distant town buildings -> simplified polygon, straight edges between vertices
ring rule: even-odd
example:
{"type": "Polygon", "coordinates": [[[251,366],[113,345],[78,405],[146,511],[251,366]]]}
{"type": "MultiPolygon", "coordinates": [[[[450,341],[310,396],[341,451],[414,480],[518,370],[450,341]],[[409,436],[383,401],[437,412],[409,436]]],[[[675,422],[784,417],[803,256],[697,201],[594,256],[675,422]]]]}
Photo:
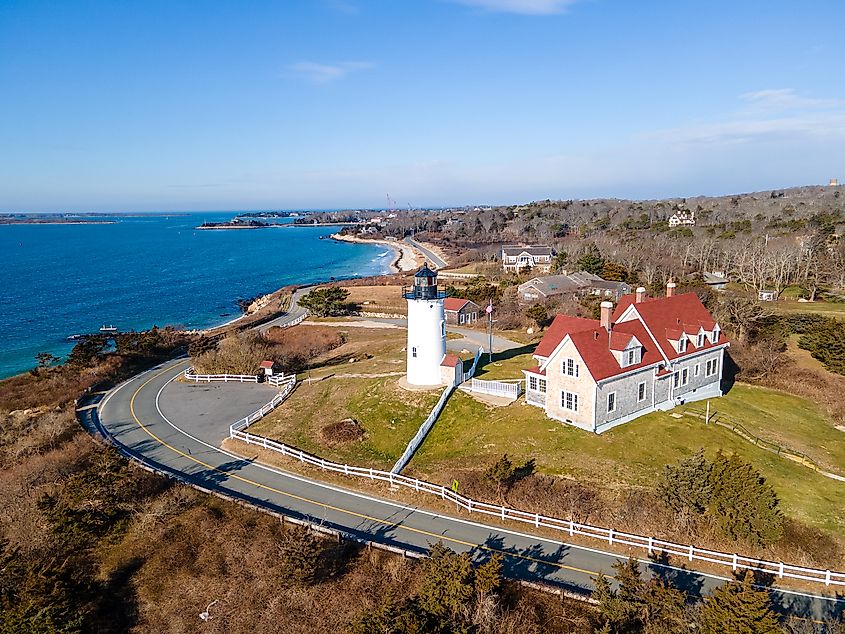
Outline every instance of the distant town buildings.
{"type": "Polygon", "coordinates": [[[683,403],[722,396],[721,382],[725,349],[730,347],[719,326],[694,292],[675,296],[675,283],[669,282],[664,298],[648,298],[643,287],[636,288],[636,294],[623,296],[614,310],[611,302],[601,302],[601,320],[557,315],[535,351],[534,357],[540,364],[524,371],[527,403],[544,409],[547,416],[585,430],[600,433],[653,411],[670,409],[683,403]]]}
{"type": "Polygon", "coordinates": [[[695,214],[692,210],[679,210],[669,218],[669,227],[673,228],[681,226],[695,226],[696,223],[695,214]]]}
{"type": "Polygon", "coordinates": [[[831,178],[829,181],[828,186],[834,187],[840,185],[839,180],[835,178],[831,178]]]}
{"type": "Polygon", "coordinates": [[[630,286],[623,282],[609,281],[585,271],[575,272],[576,273],[540,277],[536,277],[518,286],[518,298],[524,302],[544,301],[552,297],[562,295],[584,295],[589,294],[607,297],[616,301],[622,296],[631,292],[630,286]]]}
{"type": "Polygon", "coordinates": [[[518,273],[520,270],[530,268],[545,273],[550,272],[552,259],[555,253],[553,248],[546,246],[528,246],[510,245],[502,247],[502,264],[505,271],[518,273]]]}

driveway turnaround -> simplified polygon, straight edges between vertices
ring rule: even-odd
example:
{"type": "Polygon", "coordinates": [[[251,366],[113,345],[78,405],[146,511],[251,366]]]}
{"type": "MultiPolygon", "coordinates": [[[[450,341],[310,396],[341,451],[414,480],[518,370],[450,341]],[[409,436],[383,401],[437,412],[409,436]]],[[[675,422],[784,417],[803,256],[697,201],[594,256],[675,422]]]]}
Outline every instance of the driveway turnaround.
{"type": "MultiPolygon", "coordinates": [[[[592,588],[592,579],[600,570],[608,574],[618,555],[591,548],[567,543],[388,501],[258,464],[219,449],[219,443],[227,434],[228,424],[254,410],[272,394],[264,385],[228,385],[203,391],[203,386],[188,386],[172,382],[188,365],[186,360],[176,360],[161,365],[130,380],[108,393],[98,407],[86,410],[82,421],[105,432],[124,454],[182,480],[288,517],[303,519],[360,540],[377,542],[410,552],[425,554],[433,543],[441,541],[453,550],[470,553],[475,561],[483,561],[493,553],[503,554],[506,575],[584,593],[592,588]],[[229,402],[216,409],[212,404],[225,396],[229,402]]],[[[842,615],[845,599],[774,589],[774,598],[784,611],[802,618],[824,619],[842,615]]],[[[725,578],[643,560],[643,568],[653,575],[665,577],[693,594],[706,593],[725,578]]]]}

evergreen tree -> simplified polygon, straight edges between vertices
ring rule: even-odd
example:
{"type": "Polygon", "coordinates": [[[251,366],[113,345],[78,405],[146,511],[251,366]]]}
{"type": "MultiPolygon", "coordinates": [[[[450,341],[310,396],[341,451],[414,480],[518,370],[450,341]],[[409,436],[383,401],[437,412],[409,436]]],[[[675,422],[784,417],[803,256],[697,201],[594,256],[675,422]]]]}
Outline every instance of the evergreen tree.
{"type": "Polygon", "coordinates": [[[508,457],[505,453],[501,458],[487,468],[484,475],[487,480],[496,486],[500,497],[512,484],[516,474],[517,468],[508,457]]]}
{"type": "Polygon", "coordinates": [[[548,311],[544,305],[539,303],[531,306],[526,310],[525,315],[534,321],[538,328],[542,328],[548,320],[548,311]]]}
{"type": "Polygon", "coordinates": [[[667,505],[676,512],[686,511],[696,514],[703,514],[710,504],[713,491],[711,480],[712,464],[704,457],[704,449],[700,449],[693,454],[682,460],[676,465],[666,465],[658,482],[657,489],[660,496],[667,505]]]}
{"type": "Polygon", "coordinates": [[[691,619],[686,608],[684,593],[666,582],[655,578],[643,580],[636,559],[618,560],[613,566],[619,590],[614,591],[605,577],[600,574],[595,580],[593,598],[598,601],[599,611],[604,631],[614,634],[642,633],[649,634],[681,634],[690,630],[691,619]]]}
{"type": "Polygon", "coordinates": [[[711,473],[712,497],[708,512],[715,520],[725,535],[733,539],[746,541],[756,546],[762,546],[778,540],[783,533],[783,516],[779,508],[779,501],[774,490],[754,467],[735,455],[726,456],[720,451],[716,456],[711,473]]]}
{"type": "Polygon", "coordinates": [[[597,275],[601,275],[605,262],[598,249],[595,244],[592,244],[577,261],[578,269],[597,275]]]}
{"type": "Polygon", "coordinates": [[[346,302],[349,295],[349,291],[343,288],[335,286],[330,286],[313,290],[298,300],[298,304],[309,311],[316,316],[321,317],[342,315],[348,312],[349,306],[346,302]]]}
{"type": "Polygon", "coordinates": [[[474,582],[474,571],[469,555],[465,553],[458,554],[450,550],[440,542],[431,547],[430,557],[423,562],[423,579],[419,593],[419,604],[424,611],[441,619],[446,619],[456,623],[460,621],[461,614],[469,604],[475,593],[474,582]]]}
{"type": "Polygon", "coordinates": [[[700,626],[703,634],[767,634],[775,633],[780,631],[778,620],[771,608],[771,601],[767,591],[756,589],[753,585],[753,573],[746,571],[740,583],[729,582],[715,589],[709,598],[705,600],[700,612],[700,626]]]}
{"type": "Polygon", "coordinates": [[[313,584],[316,579],[321,549],[317,539],[306,527],[292,527],[284,535],[279,548],[281,557],[279,567],[279,573],[283,582],[292,585],[306,586],[313,584]]]}

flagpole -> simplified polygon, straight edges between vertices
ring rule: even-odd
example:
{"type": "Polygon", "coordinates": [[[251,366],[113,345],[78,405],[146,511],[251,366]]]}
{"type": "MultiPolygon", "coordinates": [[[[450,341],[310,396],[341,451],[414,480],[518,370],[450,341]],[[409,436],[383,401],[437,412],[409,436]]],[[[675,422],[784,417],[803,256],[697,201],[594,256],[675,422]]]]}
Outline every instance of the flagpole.
{"type": "Polygon", "coordinates": [[[488,363],[492,363],[492,314],[493,310],[492,303],[492,299],[490,299],[486,311],[488,315],[488,363]]]}

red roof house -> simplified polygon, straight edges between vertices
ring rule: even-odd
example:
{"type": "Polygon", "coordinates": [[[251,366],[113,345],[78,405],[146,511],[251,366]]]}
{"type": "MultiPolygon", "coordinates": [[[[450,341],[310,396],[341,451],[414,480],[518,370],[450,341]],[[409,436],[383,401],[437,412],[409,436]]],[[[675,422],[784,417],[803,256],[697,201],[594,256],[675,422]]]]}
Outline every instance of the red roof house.
{"type": "Polygon", "coordinates": [[[615,309],[609,302],[602,302],[601,319],[597,320],[557,315],[533,354],[540,365],[524,371],[527,380],[526,395],[527,402],[543,407],[549,416],[592,431],[601,432],[657,409],[669,409],[682,402],[720,396],[724,349],[730,345],[724,338],[717,323],[694,293],[674,295],[675,284],[667,284],[667,297],[646,298],[644,289],[638,289],[636,294],[623,296],[615,309]]]}

